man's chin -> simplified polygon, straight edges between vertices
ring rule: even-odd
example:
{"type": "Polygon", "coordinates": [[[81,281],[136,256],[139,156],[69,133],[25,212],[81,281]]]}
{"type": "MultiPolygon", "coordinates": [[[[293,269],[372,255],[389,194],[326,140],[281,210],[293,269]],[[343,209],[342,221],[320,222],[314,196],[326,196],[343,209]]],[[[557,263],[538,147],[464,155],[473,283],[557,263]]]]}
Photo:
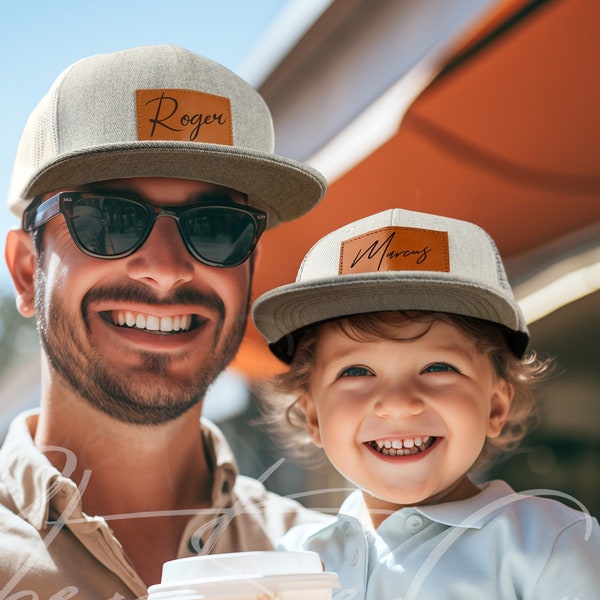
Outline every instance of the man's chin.
{"type": "Polygon", "coordinates": [[[168,396],[160,395],[155,389],[152,395],[146,395],[142,396],[138,393],[134,395],[126,392],[118,395],[112,395],[92,396],[85,399],[95,409],[120,422],[137,425],[154,426],[167,423],[180,417],[201,402],[203,395],[199,395],[197,391],[192,395],[188,394],[173,394],[172,387],[168,396]]]}

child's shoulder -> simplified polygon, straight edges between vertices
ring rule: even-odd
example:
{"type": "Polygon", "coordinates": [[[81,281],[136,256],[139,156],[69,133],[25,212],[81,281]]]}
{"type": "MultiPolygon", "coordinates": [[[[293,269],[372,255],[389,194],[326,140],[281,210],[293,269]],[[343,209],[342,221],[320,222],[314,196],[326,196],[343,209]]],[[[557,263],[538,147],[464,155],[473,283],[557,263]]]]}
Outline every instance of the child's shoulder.
{"type": "Polygon", "coordinates": [[[575,498],[567,493],[547,488],[535,488],[519,491],[515,491],[509,484],[502,480],[492,480],[479,486],[481,489],[480,498],[499,508],[510,507],[519,510],[537,510],[550,513],[556,516],[561,516],[568,520],[582,518],[589,514],[585,506],[575,498]]]}
{"type": "Polygon", "coordinates": [[[485,526],[502,522],[507,526],[513,525],[512,532],[516,529],[530,532],[535,529],[544,530],[551,535],[577,524],[590,534],[592,529],[598,527],[597,521],[578,500],[567,494],[559,491],[542,488],[515,492],[505,481],[493,480],[481,486],[482,490],[476,501],[476,510],[469,516],[474,523],[478,521],[478,525],[485,526]]]}

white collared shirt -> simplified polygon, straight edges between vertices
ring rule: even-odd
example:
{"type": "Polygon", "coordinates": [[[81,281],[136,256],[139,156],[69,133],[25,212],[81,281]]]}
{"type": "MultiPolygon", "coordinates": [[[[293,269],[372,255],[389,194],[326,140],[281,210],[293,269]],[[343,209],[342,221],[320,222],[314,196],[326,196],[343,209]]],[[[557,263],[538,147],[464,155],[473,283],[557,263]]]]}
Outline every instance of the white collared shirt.
{"type": "Polygon", "coordinates": [[[278,547],[289,550],[312,550],[319,553],[327,571],[338,572],[342,588],[334,593],[335,600],[535,600],[598,600],[600,596],[600,532],[598,521],[588,514],[569,508],[556,500],[515,493],[504,481],[493,481],[484,485],[481,492],[468,500],[425,506],[404,508],[392,514],[374,531],[361,492],[356,490],[343,503],[335,523],[323,526],[297,526],[283,537],[278,547]]]}

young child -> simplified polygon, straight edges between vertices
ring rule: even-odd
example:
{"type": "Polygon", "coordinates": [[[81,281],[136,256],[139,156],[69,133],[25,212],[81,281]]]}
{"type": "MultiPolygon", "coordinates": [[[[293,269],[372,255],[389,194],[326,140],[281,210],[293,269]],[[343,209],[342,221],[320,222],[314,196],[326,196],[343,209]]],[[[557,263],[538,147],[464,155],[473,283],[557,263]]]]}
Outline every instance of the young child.
{"type": "Polygon", "coordinates": [[[342,587],[334,597],[376,600],[481,599],[597,600],[600,596],[600,531],[596,518],[549,498],[515,493],[504,481],[492,481],[477,486],[469,475],[496,455],[516,447],[535,414],[534,388],[552,366],[527,350],[529,336],[525,320],[508,283],[501,258],[492,239],[480,228],[468,222],[394,208],[358,221],[324,236],[305,256],[296,281],[262,295],[253,306],[253,320],[275,354],[291,366],[263,388],[263,413],[286,427],[279,436],[299,453],[309,444],[322,448],[339,473],[359,488],[344,501],[334,524],[296,527],[281,542],[281,548],[314,550],[320,554],[326,570],[338,572],[342,587]]]}

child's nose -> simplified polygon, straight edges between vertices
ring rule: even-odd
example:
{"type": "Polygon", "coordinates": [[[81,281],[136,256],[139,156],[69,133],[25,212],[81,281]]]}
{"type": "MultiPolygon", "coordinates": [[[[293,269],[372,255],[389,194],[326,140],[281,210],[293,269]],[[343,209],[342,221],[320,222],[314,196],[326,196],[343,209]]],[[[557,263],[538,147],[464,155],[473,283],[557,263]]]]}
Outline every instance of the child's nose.
{"type": "Polygon", "coordinates": [[[424,411],[425,403],[421,398],[407,389],[396,389],[386,391],[376,400],[374,409],[377,416],[383,418],[399,418],[417,415],[424,411]]]}

